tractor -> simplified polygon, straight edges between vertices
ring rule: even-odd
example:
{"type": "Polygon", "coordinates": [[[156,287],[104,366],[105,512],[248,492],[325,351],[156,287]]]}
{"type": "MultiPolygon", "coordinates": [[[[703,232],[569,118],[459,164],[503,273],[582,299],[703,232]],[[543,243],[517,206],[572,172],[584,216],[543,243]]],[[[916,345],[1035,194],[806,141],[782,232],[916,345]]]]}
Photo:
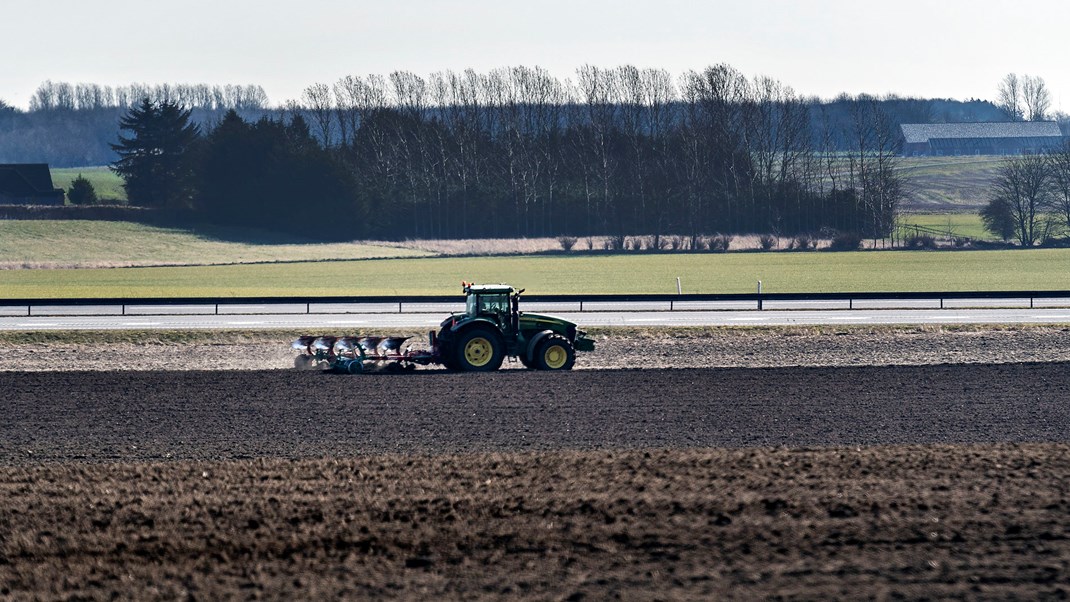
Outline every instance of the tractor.
{"type": "Polygon", "coordinates": [[[463,282],[462,287],[466,297],[465,311],[461,314],[452,314],[441,323],[439,330],[429,332],[430,350],[399,348],[409,337],[364,336],[360,337],[304,336],[293,342],[293,347],[301,352],[294,363],[300,368],[327,368],[339,372],[357,373],[377,364],[384,365],[390,370],[414,369],[416,365],[439,364],[456,371],[496,371],[506,358],[516,358],[527,368],[543,370],[570,370],[574,364],[576,351],[593,351],[595,343],[574,323],[558,317],[520,311],[520,298],[523,291],[504,284],[474,284],[463,282]]]}

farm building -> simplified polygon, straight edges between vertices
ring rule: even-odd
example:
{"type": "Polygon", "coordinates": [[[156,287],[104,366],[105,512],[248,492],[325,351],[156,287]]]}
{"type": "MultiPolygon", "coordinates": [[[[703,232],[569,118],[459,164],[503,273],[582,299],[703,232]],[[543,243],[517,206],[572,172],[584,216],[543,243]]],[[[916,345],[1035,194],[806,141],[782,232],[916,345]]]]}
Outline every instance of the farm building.
{"type": "Polygon", "coordinates": [[[54,187],[48,164],[0,164],[0,204],[64,205],[64,190],[54,187]]]}
{"type": "Polygon", "coordinates": [[[1057,122],[1041,122],[1006,122],[919,124],[900,124],[903,140],[903,155],[910,156],[993,155],[1033,154],[1060,147],[1065,141],[1057,122]]]}

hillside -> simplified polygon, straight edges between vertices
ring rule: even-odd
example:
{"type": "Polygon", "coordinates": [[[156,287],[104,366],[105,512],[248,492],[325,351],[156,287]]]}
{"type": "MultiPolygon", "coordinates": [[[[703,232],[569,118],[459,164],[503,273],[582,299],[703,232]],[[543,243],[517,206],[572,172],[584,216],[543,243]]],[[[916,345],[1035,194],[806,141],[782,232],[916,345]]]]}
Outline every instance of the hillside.
{"type": "Polygon", "coordinates": [[[963,156],[959,157],[911,157],[901,159],[901,171],[907,179],[907,189],[908,197],[902,208],[911,212],[976,212],[988,201],[992,184],[1003,158],[998,156],[963,156]]]}

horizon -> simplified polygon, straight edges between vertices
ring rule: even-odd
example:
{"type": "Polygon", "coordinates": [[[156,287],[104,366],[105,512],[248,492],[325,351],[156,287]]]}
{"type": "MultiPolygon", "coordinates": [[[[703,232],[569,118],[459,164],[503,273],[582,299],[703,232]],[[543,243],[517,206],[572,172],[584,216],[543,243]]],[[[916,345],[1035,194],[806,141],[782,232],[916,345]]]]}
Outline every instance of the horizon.
{"type": "Polygon", "coordinates": [[[484,73],[499,67],[540,66],[560,80],[574,79],[576,69],[587,64],[609,69],[622,65],[664,69],[674,76],[720,63],[729,64],[749,78],[768,76],[791,88],[801,97],[831,100],[841,94],[960,100],[995,100],[999,82],[1008,72],[1043,77],[1052,93],[1052,111],[1063,111],[1062,95],[1070,90],[1070,77],[1062,69],[1059,23],[1070,14],[1070,6],[1048,0],[1034,4],[1027,15],[1000,11],[995,3],[948,0],[932,6],[920,0],[905,0],[893,7],[839,0],[758,0],[742,6],[720,2],[695,7],[679,0],[619,6],[606,0],[578,3],[553,0],[538,5],[501,5],[483,0],[460,3],[417,0],[393,6],[336,0],[307,0],[297,13],[276,2],[188,0],[181,10],[123,0],[55,0],[44,5],[17,5],[7,10],[14,34],[0,41],[0,49],[21,59],[8,65],[0,87],[0,100],[26,110],[33,92],[45,81],[119,86],[133,84],[262,85],[273,108],[299,98],[305,88],[317,83],[332,84],[344,76],[408,71],[424,77],[438,71],[471,69],[484,73]],[[41,44],[41,23],[48,23],[47,43],[41,44]]]}

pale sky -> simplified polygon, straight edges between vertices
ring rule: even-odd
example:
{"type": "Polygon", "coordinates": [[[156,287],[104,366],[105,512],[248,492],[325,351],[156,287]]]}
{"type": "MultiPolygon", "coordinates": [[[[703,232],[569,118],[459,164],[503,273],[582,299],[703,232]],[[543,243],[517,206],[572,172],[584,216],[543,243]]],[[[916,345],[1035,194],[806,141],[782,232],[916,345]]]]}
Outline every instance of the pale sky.
{"type": "Polygon", "coordinates": [[[406,70],[425,76],[435,71],[473,69],[482,72],[501,66],[542,66],[560,78],[572,78],[579,65],[660,67],[675,75],[725,61],[748,76],[768,75],[808,96],[832,97],[841,92],[953,98],[994,98],[999,80],[1008,72],[1043,76],[1052,92],[1053,108],[1070,112],[1070,1],[1038,0],[1023,4],[985,0],[737,0],[729,1],[631,0],[432,1],[254,0],[183,0],[175,3],[144,0],[41,0],[6,3],[0,25],[0,99],[25,108],[33,91],[44,80],[120,85],[142,83],[260,84],[274,106],[299,97],[304,88],[316,82],[333,83],[343,76],[406,70]]]}

